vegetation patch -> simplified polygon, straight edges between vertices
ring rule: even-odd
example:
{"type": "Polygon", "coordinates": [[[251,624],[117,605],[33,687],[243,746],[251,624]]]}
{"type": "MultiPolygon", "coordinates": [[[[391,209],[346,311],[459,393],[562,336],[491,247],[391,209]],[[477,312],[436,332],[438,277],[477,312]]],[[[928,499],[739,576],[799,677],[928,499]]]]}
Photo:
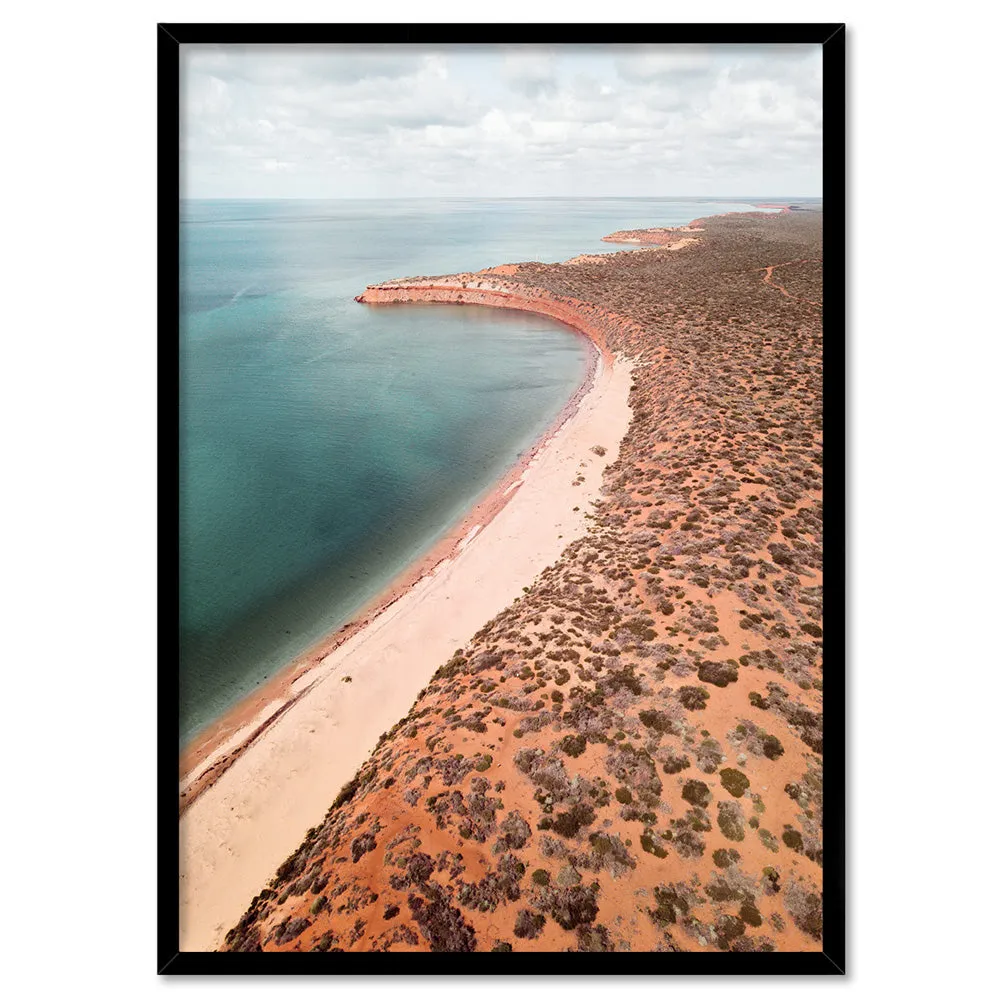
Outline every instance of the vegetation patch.
{"type": "Polygon", "coordinates": [[[368,832],[354,839],[351,844],[351,851],[352,859],[355,863],[365,854],[375,849],[376,845],[375,837],[368,832]]]}
{"type": "Polygon", "coordinates": [[[725,869],[739,862],[740,858],[739,852],[735,849],[723,849],[721,848],[714,851],[712,856],[714,864],[721,869],[725,869]]]}
{"type": "Polygon", "coordinates": [[[580,925],[594,923],[599,909],[596,900],[596,890],[591,886],[578,885],[560,889],[548,889],[547,910],[554,920],[565,930],[573,930],[580,925]]]}
{"type": "Polygon", "coordinates": [[[518,912],[514,925],[514,933],[516,937],[521,938],[533,939],[538,937],[546,921],[545,915],[527,909],[523,909],[518,912]]]}
{"type": "Polygon", "coordinates": [[[654,891],[656,905],[655,909],[649,910],[650,916],[656,924],[662,927],[674,924],[681,920],[688,914],[690,907],[686,892],[673,885],[667,886],[657,886],[654,891]]]}
{"type": "Polygon", "coordinates": [[[719,802],[717,821],[720,830],[727,839],[738,842],[743,841],[745,836],[744,827],[744,817],[738,804],[734,802],[719,802]]]}
{"type": "Polygon", "coordinates": [[[733,797],[738,798],[742,797],[751,784],[745,774],[737,769],[733,768],[724,768],[719,771],[719,775],[722,785],[733,797]]]}
{"type": "Polygon", "coordinates": [[[698,668],[698,680],[724,688],[729,684],[737,681],[739,677],[739,671],[734,662],[718,663],[720,662],[703,661],[698,668]]]}
{"type": "Polygon", "coordinates": [[[675,724],[666,714],[658,710],[653,709],[649,710],[643,710],[639,712],[639,718],[643,725],[661,734],[675,732],[675,724]]]}
{"type": "Polygon", "coordinates": [[[573,838],[578,834],[581,828],[588,825],[594,821],[596,815],[592,807],[586,803],[577,803],[569,811],[558,813],[553,821],[544,827],[545,817],[539,824],[539,829],[551,829],[556,833],[565,838],[573,838]]]}
{"type": "Polygon", "coordinates": [[[706,708],[709,697],[709,692],[705,687],[685,685],[681,687],[678,692],[678,696],[681,703],[687,710],[702,710],[706,708]]]}
{"type": "Polygon", "coordinates": [[[696,779],[691,779],[686,782],[682,791],[682,798],[693,805],[703,807],[708,805],[711,800],[711,795],[708,785],[701,781],[696,779]]]}
{"type": "Polygon", "coordinates": [[[782,834],[782,840],[787,847],[799,853],[803,852],[803,839],[800,832],[790,827],[787,827],[782,834]]]}
{"type": "Polygon", "coordinates": [[[578,734],[574,735],[568,735],[563,738],[560,743],[560,748],[569,756],[575,758],[579,757],[585,750],[587,745],[587,738],[583,735],[578,734]]]}
{"type": "Polygon", "coordinates": [[[646,827],[640,838],[640,843],[643,851],[659,858],[665,858],[668,853],[660,838],[652,828],[646,827]]]}

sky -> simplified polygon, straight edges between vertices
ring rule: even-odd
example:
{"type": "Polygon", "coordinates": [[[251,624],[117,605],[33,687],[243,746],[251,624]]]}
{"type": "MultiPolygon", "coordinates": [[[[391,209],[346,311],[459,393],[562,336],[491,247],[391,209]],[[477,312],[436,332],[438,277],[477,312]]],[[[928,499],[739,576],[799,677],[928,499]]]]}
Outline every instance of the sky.
{"type": "Polygon", "coordinates": [[[480,46],[187,46],[182,46],[181,195],[192,198],[581,197],[818,196],[822,193],[821,152],[822,129],[821,52],[820,45],[480,46]]]}

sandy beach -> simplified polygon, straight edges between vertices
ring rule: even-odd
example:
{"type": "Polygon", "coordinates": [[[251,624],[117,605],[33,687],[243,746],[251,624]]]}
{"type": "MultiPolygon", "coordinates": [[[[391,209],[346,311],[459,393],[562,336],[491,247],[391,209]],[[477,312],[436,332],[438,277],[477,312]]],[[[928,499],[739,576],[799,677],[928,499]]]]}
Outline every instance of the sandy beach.
{"type": "Polygon", "coordinates": [[[282,860],[299,844],[303,830],[321,821],[331,801],[369,755],[381,735],[405,715],[439,666],[492,618],[516,600],[572,540],[583,535],[607,465],[617,460],[620,442],[629,425],[633,362],[606,349],[605,332],[622,319],[570,299],[555,300],[542,290],[524,290],[514,297],[501,278],[509,272],[497,267],[487,272],[370,287],[358,300],[369,303],[410,302],[454,302],[530,310],[566,322],[601,348],[583,385],[542,440],[453,531],[354,622],[312,650],[187,747],[181,763],[180,886],[181,951],[214,950],[282,860]]]}

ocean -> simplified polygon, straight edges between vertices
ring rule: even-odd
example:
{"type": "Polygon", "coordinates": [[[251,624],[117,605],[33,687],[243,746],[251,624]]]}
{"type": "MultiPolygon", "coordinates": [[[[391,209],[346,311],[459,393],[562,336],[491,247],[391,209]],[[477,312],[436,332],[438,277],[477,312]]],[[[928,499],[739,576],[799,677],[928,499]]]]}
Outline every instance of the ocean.
{"type": "Polygon", "coordinates": [[[543,432],[578,386],[586,369],[587,345],[556,322],[522,313],[442,306],[370,308],[352,300],[370,283],[406,276],[441,274],[518,261],[559,261],[579,253],[621,250],[599,240],[612,230],[687,223],[701,215],[750,210],[746,202],[634,199],[461,200],[182,201],[181,209],[180,304],[180,740],[182,744],[308,647],[343,624],[454,525],[543,432]]]}

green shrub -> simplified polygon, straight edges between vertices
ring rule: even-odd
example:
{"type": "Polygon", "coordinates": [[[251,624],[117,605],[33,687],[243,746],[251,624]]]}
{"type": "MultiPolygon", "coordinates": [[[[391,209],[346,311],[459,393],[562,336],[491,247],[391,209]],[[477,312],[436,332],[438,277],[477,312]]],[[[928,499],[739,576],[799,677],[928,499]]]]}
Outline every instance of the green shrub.
{"type": "Polygon", "coordinates": [[[705,709],[709,698],[709,693],[706,688],[698,686],[691,686],[685,685],[680,688],[678,693],[679,699],[684,707],[689,710],[701,710],[705,709]]]}
{"type": "Polygon", "coordinates": [[[675,728],[672,720],[666,714],[654,709],[652,710],[643,710],[639,712],[640,721],[647,727],[659,733],[673,733],[675,728]]]}
{"type": "Polygon", "coordinates": [[[659,845],[652,829],[647,826],[641,836],[640,841],[643,851],[661,859],[667,857],[667,851],[659,845]]]}
{"type": "Polygon", "coordinates": [[[760,912],[752,902],[744,902],[739,912],[739,917],[747,924],[754,927],[760,927],[763,921],[760,912]]]}
{"type": "Polygon", "coordinates": [[[698,680],[720,687],[724,687],[738,680],[739,674],[738,667],[729,662],[723,663],[708,661],[704,661],[698,666],[698,680]]]}
{"type": "Polygon", "coordinates": [[[664,772],[668,774],[676,774],[690,767],[690,759],[685,755],[676,756],[672,755],[663,763],[664,772]]]}
{"type": "Polygon", "coordinates": [[[723,786],[733,797],[738,798],[742,797],[750,785],[749,779],[740,770],[733,768],[724,768],[718,773],[723,786]]]}
{"type": "Polygon", "coordinates": [[[596,814],[589,804],[582,803],[574,806],[567,812],[559,813],[551,824],[551,830],[566,838],[572,838],[578,833],[581,827],[588,825],[594,821],[596,814]]]}
{"type": "Polygon", "coordinates": [[[719,804],[718,821],[719,829],[727,839],[738,842],[744,840],[744,819],[739,807],[736,803],[723,802],[719,804]]]}
{"type": "Polygon", "coordinates": [[[791,828],[786,828],[782,835],[782,839],[786,846],[799,853],[802,853],[803,845],[803,841],[801,833],[791,828]]]}
{"type": "Polygon", "coordinates": [[[515,937],[533,939],[539,935],[546,921],[545,915],[522,908],[517,915],[514,927],[515,937]]]}
{"type": "Polygon", "coordinates": [[[779,849],[779,844],[777,839],[771,832],[764,828],[758,829],[758,835],[765,848],[773,853],[777,853],[779,849]]]}
{"type": "Polygon", "coordinates": [[[711,799],[711,795],[707,784],[697,779],[691,779],[686,782],[682,791],[682,798],[693,805],[701,807],[707,806],[711,799]]]}

